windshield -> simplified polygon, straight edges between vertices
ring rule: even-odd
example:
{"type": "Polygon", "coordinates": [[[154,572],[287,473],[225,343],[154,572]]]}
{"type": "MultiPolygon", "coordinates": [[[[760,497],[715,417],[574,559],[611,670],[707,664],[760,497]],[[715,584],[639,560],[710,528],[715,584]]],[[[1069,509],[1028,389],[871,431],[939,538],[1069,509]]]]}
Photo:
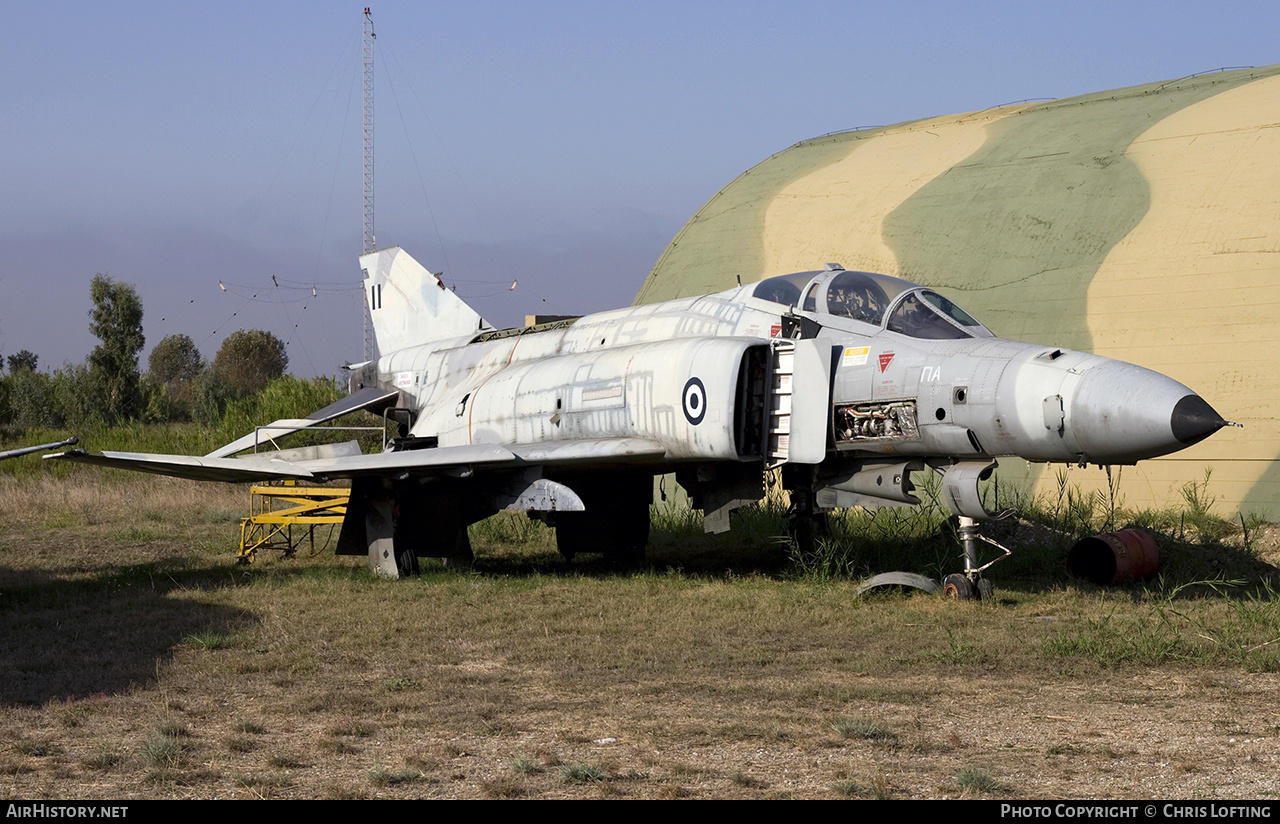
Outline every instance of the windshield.
{"type": "Polygon", "coordinates": [[[968,337],[983,336],[985,328],[953,302],[939,294],[925,289],[920,289],[905,296],[896,306],[888,319],[886,326],[888,330],[923,339],[956,339],[968,337]]]}

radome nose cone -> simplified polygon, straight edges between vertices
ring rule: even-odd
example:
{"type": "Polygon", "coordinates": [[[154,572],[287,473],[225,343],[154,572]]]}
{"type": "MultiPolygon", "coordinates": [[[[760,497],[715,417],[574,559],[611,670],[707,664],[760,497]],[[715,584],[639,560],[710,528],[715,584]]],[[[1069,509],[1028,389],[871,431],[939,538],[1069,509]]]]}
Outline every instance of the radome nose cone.
{"type": "Polygon", "coordinates": [[[1099,359],[1095,366],[1082,371],[1066,417],[1065,445],[1092,463],[1124,464],[1174,453],[1207,437],[1228,423],[1191,389],[1171,378],[1135,365],[1099,359]]]}
{"type": "Polygon", "coordinates": [[[1177,402],[1171,415],[1171,426],[1174,437],[1180,442],[1188,446],[1199,442],[1228,424],[1209,404],[1196,394],[1189,394],[1177,402]]]}

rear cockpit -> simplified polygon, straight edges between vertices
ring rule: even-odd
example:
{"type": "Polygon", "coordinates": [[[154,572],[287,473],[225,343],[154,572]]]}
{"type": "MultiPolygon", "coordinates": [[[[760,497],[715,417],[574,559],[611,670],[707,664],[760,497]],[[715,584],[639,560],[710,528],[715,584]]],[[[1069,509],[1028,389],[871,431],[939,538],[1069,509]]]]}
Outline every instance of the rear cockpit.
{"type": "Polygon", "coordinates": [[[991,337],[992,333],[953,302],[938,293],[914,283],[887,275],[846,270],[829,263],[826,270],[795,273],[766,279],[759,282],[750,294],[756,298],[814,314],[821,323],[823,315],[856,321],[920,339],[957,339],[973,337],[991,337]]]}

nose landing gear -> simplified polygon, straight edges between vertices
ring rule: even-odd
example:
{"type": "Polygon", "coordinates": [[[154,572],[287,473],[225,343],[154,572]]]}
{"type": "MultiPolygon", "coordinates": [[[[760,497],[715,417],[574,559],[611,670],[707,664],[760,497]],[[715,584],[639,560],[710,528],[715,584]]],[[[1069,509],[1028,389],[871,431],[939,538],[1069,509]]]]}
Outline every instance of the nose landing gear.
{"type": "Polygon", "coordinates": [[[952,573],[943,578],[943,592],[945,596],[959,600],[990,600],[993,596],[993,587],[989,579],[982,577],[981,573],[994,564],[1010,555],[1012,551],[980,533],[977,520],[961,515],[958,519],[957,537],[963,547],[965,568],[964,573],[952,573]],[[983,541],[999,549],[1003,554],[982,566],[978,565],[977,547],[978,541],[983,541]]]}
{"type": "MultiPolygon", "coordinates": [[[[1010,549],[979,533],[977,519],[958,515],[959,521],[957,536],[964,550],[964,573],[951,573],[944,577],[940,587],[935,580],[914,573],[892,572],[877,575],[862,584],[857,591],[859,595],[868,590],[882,586],[910,587],[933,593],[941,590],[944,596],[962,601],[994,599],[994,591],[990,580],[982,576],[983,572],[997,562],[1012,554],[1010,549]],[[977,552],[979,540],[998,548],[1003,554],[980,566],[977,552]]],[[[1002,513],[1000,518],[1012,513],[1002,513]]]]}

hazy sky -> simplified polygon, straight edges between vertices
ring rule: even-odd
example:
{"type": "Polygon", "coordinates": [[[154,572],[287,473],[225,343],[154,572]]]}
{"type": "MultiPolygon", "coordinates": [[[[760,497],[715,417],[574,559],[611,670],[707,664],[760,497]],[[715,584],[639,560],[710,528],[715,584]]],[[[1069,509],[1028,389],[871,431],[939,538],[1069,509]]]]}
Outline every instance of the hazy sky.
{"type": "MultiPolygon", "coordinates": [[[[799,141],[829,132],[980,109],[1028,99],[1064,97],[1218,69],[1280,62],[1280,2],[1075,2],[473,2],[375,2],[377,244],[401,246],[450,283],[495,325],[512,325],[526,313],[583,313],[628,304],[668,241],[703,203],[741,172],[799,141]]],[[[0,2],[4,22],[0,63],[0,355],[31,349],[45,368],[83,360],[96,341],[88,332],[88,281],[99,271],[139,288],[149,347],[168,334],[187,333],[210,359],[225,336],[239,328],[265,328],[288,342],[292,372],[324,375],[361,356],[358,256],[362,230],[361,4],[324,2],[0,2]]]]}

